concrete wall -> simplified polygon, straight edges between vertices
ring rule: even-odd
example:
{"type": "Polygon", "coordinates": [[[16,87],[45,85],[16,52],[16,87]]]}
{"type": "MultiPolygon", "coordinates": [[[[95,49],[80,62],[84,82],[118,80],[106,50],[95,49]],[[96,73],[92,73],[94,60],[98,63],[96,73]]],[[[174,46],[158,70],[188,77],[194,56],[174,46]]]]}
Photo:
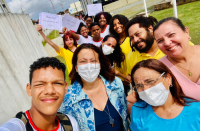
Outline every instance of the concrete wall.
{"type": "Polygon", "coordinates": [[[29,66],[37,59],[43,56],[47,56],[47,55],[42,45],[40,40],[38,38],[38,34],[30,19],[29,15],[13,14],[4,14],[0,13],[0,124],[15,116],[17,112],[21,111],[25,111],[30,109],[31,104],[30,97],[26,93],[26,85],[29,81],[29,66]]]}
{"type": "Polygon", "coordinates": [[[110,4],[108,4],[104,6],[103,7],[104,11],[107,12],[111,12],[111,11],[119,8],[124,6],[128,4],[126,0],[119,0],[110,4]]]}

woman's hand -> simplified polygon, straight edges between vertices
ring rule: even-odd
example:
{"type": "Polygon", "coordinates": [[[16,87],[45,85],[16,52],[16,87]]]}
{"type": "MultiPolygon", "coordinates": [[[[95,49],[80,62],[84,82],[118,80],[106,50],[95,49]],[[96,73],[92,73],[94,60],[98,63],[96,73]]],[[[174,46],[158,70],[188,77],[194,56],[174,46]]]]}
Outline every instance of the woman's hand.
{"type": "Polygon", "coordinates": [[[42,25],[38,25],[36,28],[38,32],[42,32],[42,25]]]}
{"type": "Polygon", "coordinates": [[[131,83],[131,77],[132,76],[128,75],[123,77],[125,79],[123,80],[129,83],[131,83]]]}
{"type": "Polygon", "coordinates": [[[67,33],[68,31],[68,30],[65,26],[62,30],[63,34],[67,33]]]}

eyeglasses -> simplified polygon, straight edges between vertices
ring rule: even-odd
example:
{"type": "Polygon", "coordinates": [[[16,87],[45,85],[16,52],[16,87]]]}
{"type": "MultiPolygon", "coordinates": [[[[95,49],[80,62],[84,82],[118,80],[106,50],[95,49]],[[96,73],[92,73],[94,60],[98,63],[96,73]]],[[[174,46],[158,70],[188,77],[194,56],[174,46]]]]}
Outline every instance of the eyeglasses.
{"type": "Polygon", "coordinates": [[[162,77],[165,73],[164,71],[156,80],[148,81],[149,82],[144,82],[144,84],[138,84],[133,87],[134,90],[138,92],[140,92],[144,90],[144,85],[150,87],[151,87],[162,77]]]}

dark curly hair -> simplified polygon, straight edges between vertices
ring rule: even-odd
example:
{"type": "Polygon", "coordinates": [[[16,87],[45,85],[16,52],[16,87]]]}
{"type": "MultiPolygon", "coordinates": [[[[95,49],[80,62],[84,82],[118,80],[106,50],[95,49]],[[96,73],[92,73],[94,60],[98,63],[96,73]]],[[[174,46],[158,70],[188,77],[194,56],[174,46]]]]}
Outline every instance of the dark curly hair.
{"type": "Polygon", "coordinates": [[[115,78],[115,73],[113,69],[112,69],[109,61],[100,49],[100,48],[92,44],[88,44],[90,43],[87,44],[83,44],[78,47],[77,48],[74,53],[72,60],[72,66],[73,64],[72,71],[70,73],[71,84],[72,84],[76,81],[80,83],[82,87],[83,85],[83,83],[80,76],[76,70],[77,63],[78,57],[79,52],[83,49],[90,49],[97,53],[99,57],[100,65],[101,68],[100,73],[99,75],[103,76],[105,79],[110,81],[111,83],[115,78]]]}
{"type": "Polygon", "coordinates": [[[89,15],[87,14],[84,19],[86,21],[88,17],[90,17],[93,21],[93,17],[91,16],[87,16],[89,15]]]}
{"type": "Polygon", "coordinates": [[[51,67],[54,69],[57,68],[58,70],[62,70],[62,71],[64,75],[64,81],[65,79],[65,72],[66,68],[64,64],[60,62],[57,58],[53,57],[43,57],[34,62],[32,63],[34,64],[30,65],[29,76],[29,81],[31,85],[33,74],[33,72],[38,69],[44,68],[51,67]]]}
{"type": "Polygon", "coordinates": [[[99,20],[102,14],[104,16],[107,22],[108,25],[110,22],[111,17],[112,18],[111,14],[107,12],[101,12],[97,14],[96,14],[94,19],[94,23],[95,22],[99,23],[99,20]]]}
{"type": "MultiPolygon", "coordinates": [[[[152,16],[147,17],[143,16],[137,16],[133,18],[126,24],[125,31],[127,36],[129,36],[128,30],[131,26],[135,24],[139,24],[140,29],[142,27],[146,29],[147,30],[150,26],[154,27],[158,22],[156,18],[152,16]]],[[[133,46],[135,45],[133,43],[131,47],[133,51],[134,50],[133,46]]]]}
{"type": "Polygon", "coordinates": [[[120,14],[113,16],[110,21],[110,29],[109,27],[110,34],[112,34],[118,37],[119,37],[119,35],[114,29],[113,21],[116,19],[118,19],[120,23],[121,24],[122,24],[125,29],[126,24],[129,22],[129,21],[127,17],[123,15],[118,15],[120,14]]]}
{"type": "Polygon", "coordinates": [[[76,33],[79,34],[81,33],[81,28],[84,27],[89,28],[82,22],[81,22],[76,33]]]}
{"type": "MultiPolygon", "coordinates": [[[[110,37],[114,38],[117,42],[116,46],[113,53],[109,55],[106,55],[106,56],[110,62],[111,66],[113,66],[113,62],[115,62],[118,68],[121,68],[121,61],[122,63],[125,59],[125,56],[120,47],[119,41],[116,36],[115,36],[111,34],[110,35],[106,35],[103,40],[103,42],[106,42],[110,37]]],[[[100,47],[101,51],[102,49],[102,44],[100,47]]]]}
{"type": "Polygon", "coordinates": [[[154,27],[158,22],[156,18],[152,16],[146,17],[142,16],[138,16],[133,18],[126,24],[125,30],[128,37],[129,36],[128,29],[133,25],[138,23],[140,28],[142,27],[146,29],[150,28],[148,27],[150,26],[154,27]]]}

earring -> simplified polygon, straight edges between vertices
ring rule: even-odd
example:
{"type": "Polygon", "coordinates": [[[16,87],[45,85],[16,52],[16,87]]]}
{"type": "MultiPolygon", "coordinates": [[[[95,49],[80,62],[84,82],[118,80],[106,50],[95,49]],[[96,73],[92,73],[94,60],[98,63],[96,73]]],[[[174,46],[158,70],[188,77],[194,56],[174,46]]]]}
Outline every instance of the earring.
{"type": "Polygon", "coordinates": [[[173,85],[171,83],[169,87],[173,87],[173,85]]]}
{"type": "Polygon", "coordinates": [[[189,37],[189,40],[191,40],[191,37],[189,37]]]}

